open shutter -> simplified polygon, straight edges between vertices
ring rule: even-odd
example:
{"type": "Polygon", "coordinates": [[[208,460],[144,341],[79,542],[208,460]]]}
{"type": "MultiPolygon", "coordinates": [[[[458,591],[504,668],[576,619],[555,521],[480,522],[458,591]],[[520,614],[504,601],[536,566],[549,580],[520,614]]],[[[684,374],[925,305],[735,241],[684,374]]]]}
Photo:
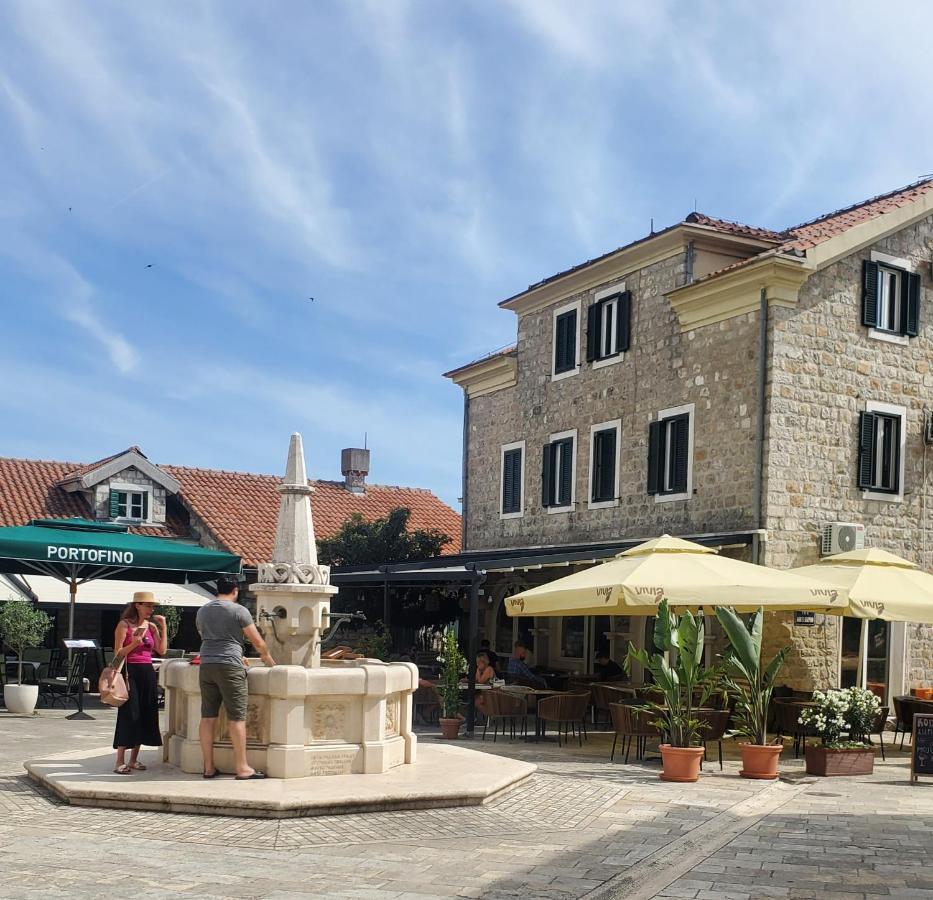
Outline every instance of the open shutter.
{"type": "Polygon", "coordinates": [[[904,311],[903,333],[909,336],[917,336],[919,328],[921,285],[920,275],[914,273],[905,273],[903,280],[904,289],[902,307],[904,311]]]}
{"type": "Polygon", "coordinates": [[[149,492],[145,490],[142,494],[142,520],[148,521],[149,517],[149,492]]]}
{"type": "Polygon", "coordinates": [[[559,477],[559,497],[558,502],[562,507],[571,504],[572,494],[573,466],[573,456],[574,448],[572,439],[568,438],[563,440],[561,443],[564,449],[561,455],[561,461],[559,477]]]}
{"type": "Polygon", "coordinates": [[[658,494],[661,486],[660,471],[662,455],[662,422],[651,422],[649,426],[648,461],[647,494],[658,494]]]}
{"type": "Polygon", "coordinates": [[[512,507],[513,485],[513,475],[512,456],[515,451],[506,451],[503,456],[503,461],[501,509],[503,513],[510,513],[515,511],[512,507]]]}
{"type": "Polygon", "coordinates": [[[901,446],[900,431],[904,422],[900,416],[893,417],[893,418],[894,425],[892,438],[895,449],[893,463],[893,470],[892,493],[898,493],[900,490],[900,464],[901,446]]]}
{"type": "Polygon", "coordinates": [[[593,442],[592,451],[593,457],[591,462],[592,470],[591,501],[596,502],[602,500],[602,473],[604,453],[603,436],[605,432],[596,432],[593,437],[593,442]]]}
{"type": "Polygon", "coordinates": [[[870,489],[873,485],[875,433],[877,425],[876,415],[869,412],[861,412],[859,419],[858,476],[858,484],[860,488],[870,489]]]}
{"type": "Polygon", "coordinates": [[[542,506],[546,508],[551,505],[553,473],[553,464],[556,444],[547,444],[543,446],[542,467],[542,506]]]}
{"type": "Polygon", "coordinates": [[[117,490],[110,490],[109,499],[109,516],[111,519],[115,519],[119,517],[119,498],[117,490]]]}
{"type": "Polygon", "coordinates": [[[566,315],[565,340],[564,354],[566,369],[569,370],[575,368],[577,361],[576,345],[577,343],[577,312],[574,310],[566,315]]]}
{"type": "Polygon", "coordinates": [[[607,501],[614,499],[616,491],[615,484],[616,429],[608,429],[596,433],[594,440],[593,483],[592,500],[596,502],[607,501]]]}
{"type": "Polygon", "coordinates": [[[677,418],[674,428],[675,447],[673,448],[674,468],[674,475],[672,489],[675,493],[685,492],[687,488],[689,440],[689,415],[684,415],[677,418]]]}
{"type": "Polygon", "coordinates": [[[630,291],[624,291],[619,296],[617,303],[617,316],[615,342],[615,348],[617,352],[624,352],[628,350],[630,345],[631,317],[631,312],[632,300],[630,291]]]}
{"type": "Polygon", "coordinates": [[[594,303],[587,309],[587,344],[586,355],[587,361],[594,361],[598,356],[599,332],[600,332],[602,304],[594,303]]]}
{"type": "Polygon", "coordinates": [[[877,263],[866,260],[863,265],[863,289],[862,312],[862,324],[873,328],[878,327],[878,282],[879,268],[877,263]]]}

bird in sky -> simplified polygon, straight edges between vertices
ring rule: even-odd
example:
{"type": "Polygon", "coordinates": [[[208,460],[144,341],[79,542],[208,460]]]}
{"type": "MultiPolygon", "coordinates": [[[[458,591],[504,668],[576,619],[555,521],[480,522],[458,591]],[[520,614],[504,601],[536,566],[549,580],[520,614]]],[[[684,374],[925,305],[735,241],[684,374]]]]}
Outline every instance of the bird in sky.
{"type": "Polygon", "coordinates": [[[309,297],[310,302],[314,302],[315,297],[309,297]]]}
{"type": "Polygon", "coordinates": [[[152,264],[148,264],[144,267],[147,268],[152,268],[152,264]]]}

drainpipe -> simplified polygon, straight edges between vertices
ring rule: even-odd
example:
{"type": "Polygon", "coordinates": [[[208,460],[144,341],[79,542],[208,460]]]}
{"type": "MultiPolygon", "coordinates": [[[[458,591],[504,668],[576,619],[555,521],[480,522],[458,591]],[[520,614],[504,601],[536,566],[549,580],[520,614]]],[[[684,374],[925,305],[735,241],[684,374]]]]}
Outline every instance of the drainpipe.
{"type": "Polygon", "coordinates": [[[461,518],[461,551],[466,550],[467,530],[468,498],[468,464],[470,419],[469,414],[469,393],[464,389],[463,433],[462,446],[462,477],[461,518]]]}
{"type": "MultiPolygon", "coordinates": [[[[764,499],[763,495],[765,420],[765,396],[767,368],[768,303],[766,289],[760,288],[757,382],[756,448],[754,492],[753,504],[757,531],[764,529],[764,499]]],[[[758,541],[756,563],[763,564],[763,541],[758,541]]]]}

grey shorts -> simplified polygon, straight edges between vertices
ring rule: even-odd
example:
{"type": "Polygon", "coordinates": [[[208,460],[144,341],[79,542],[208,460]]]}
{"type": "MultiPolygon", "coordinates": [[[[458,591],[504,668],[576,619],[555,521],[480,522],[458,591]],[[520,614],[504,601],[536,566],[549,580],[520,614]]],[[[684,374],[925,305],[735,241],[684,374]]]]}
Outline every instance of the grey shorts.
{"type": "Polygon", "coordinates": [[[199,674],[199,682],[202,700],[201,707],[201,718],[217,718],[222,702],[230,721],[245,721],[247,714],[248,691],[247,684],[247,671],[242,665],[221,663],[201,663],[199,674]]]}

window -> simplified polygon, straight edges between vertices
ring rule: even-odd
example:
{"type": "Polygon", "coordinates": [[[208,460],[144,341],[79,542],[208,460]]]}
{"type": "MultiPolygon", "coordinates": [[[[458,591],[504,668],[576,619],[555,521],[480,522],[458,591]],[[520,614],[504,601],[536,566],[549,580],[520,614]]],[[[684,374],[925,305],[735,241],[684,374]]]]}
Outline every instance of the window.
{"type": "Polygon", "coordinates": [[[862,322],[873,330],[873,336],[900,335],[909,337],[918,335],[921,292],[920,276],[908,270],[909,262],[875,252],[864,264],[862,315],[862,322]]]}
{"type": "Polygon", "coordinates": [[[576,303],[555,310],[553,330],[553,366],[552,379],[557,379],[576,374],[578,370],[577,345],[577,332],[580,304],[576,303]]]}
{"type": "Polygon", "coordinates": [[[629,348],[630,339],[631,295],[629,291],[617,291],[604,296],[597,294],[597,300],[587,310],[587,361],[602,361],[617,357],[629,348]]]}
{"type": "Polygon", "coordinates": [[[520,517],[523,513],[524,490],[524,455],[525,443],[523,441],[502,446],[501,477],[500,518],[520,517]]]}
{"type": "Polygon", "coordinates": [[[127,519],[143,521],[147,520],[149,515],[149,496],[148,491],[137,491],[118,489],[111,489],[110,494],[110,517],[116,519],[127,519]]]}
{"type": "Polygon", "coordinates": [[[543,447],[542,474],[542,505],[550,512],[563,512],[571,510],[574,504],[574,449],[576,430],[557,434],[551,435],[550,442],[543,447]]]}
{"type": "Polygon", "coordinates": [[[858,482],[860,488],[866,491],[869,498],[892,499],[901,499],[903,494],[905,427],[906,408],[878,403],[869,403],[867,411],[860,413],[859,428],[858,482]]]}
{"type": "Polygon", "coordinates": [[[655,495],[656,501],[688,499],[692,492],[693,422],[693,404],[662,411],[657,420],[649,425],[648,493],[655,495]]]}
{"type": "Polygon", "coordinates": [[[620,420],[591,426],[590,490],[589,507],[594,508],[618,505],[618,485],[620,454],[620,420]]]}

